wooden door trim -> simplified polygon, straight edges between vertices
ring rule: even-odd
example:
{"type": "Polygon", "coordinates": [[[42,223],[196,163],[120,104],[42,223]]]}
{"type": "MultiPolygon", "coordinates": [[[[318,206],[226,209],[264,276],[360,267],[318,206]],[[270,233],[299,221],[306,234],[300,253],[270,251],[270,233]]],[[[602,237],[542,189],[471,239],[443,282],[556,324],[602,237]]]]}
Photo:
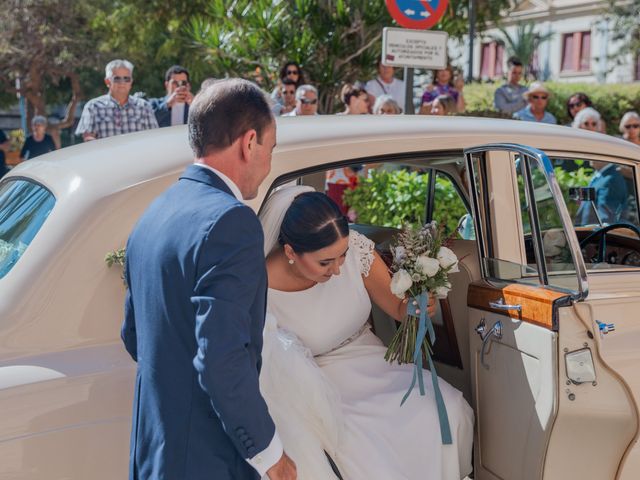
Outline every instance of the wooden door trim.
{"type": "Polygon", "coordinates": [[[537,325],[554,331],[558,330],[557,308],[571,303],[571,298],[569,294],[542,287],[538,287],[521,284],[509,283],[498,284],[484,280],[474,282],[469,285],[467,301],[468,307],[504,315],[517,320],[537,325]],[[513,310],[500,310],[490,307],[489,302],[494,302],[501,299],[507,304],[518,304],[522,307],[521,311],[513,310]]]}

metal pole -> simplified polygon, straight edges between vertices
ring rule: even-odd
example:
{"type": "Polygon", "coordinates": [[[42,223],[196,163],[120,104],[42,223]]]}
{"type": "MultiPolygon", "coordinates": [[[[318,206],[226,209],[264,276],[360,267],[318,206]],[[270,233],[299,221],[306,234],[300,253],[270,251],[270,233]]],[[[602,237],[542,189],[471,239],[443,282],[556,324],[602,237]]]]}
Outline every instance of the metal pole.
{"type": "Polygon", "coordinates": [[[475,4],[475,0],[469,0],[469,45],[468,64],[468,68],[467,83],[471,83],[473,79],[474,42],[475,32],[476,15],[475,4]]]}
{"type": "Polygon", "coordinates": [[[405,91],[405,97],[404,114],[414,114],[413,94],[414,72],[414,68],[404,67],[405,91]]]}
{"type": "Polygon", "coordinates": [[[26,108],[24,96],[21,93],[21,82],[20,77],[16,77],[15,84],[16,91],[17,91],[16,95],[19,101],[19,108],[21,119],[21,127],[24,133],[25,137],[28,136],[27,124],[26,115],[26,108]]]}

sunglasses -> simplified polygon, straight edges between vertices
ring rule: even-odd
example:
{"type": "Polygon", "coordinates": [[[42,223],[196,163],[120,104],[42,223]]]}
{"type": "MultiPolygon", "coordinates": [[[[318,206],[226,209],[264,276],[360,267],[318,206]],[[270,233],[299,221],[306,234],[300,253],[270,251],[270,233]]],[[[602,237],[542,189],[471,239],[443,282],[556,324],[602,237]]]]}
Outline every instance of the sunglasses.
{"type": "Polygon", "coordinates": [[[548,96],[546,95],[531,95],[531,98],[535,100],[539,100],[539,99],[543,100],[547,100],[548,98],[548,96]]]}
{"type": "Polygon", "coordinates": [[[638,129],[640,128],[640,124],[628,124],[623,127],[626,129],[638,129]]]}
{"type": "Polygon", "coordinates": [[[285,95],[295,95],[295,90],[293,91],[288,91],[286,90],[282,93],[285,95]]]}
{"type": "Polygon", "coordinates": [[[597,127],[598,126],[597,122],[583,122],[583,126],[593,127],[597,127]]]}
{"type": "Polygon", "coordinates": [[[297,70],[287,70],[286,73],[286,75],[299,75],[299,71],[297,70]]]}
{"type": "Polygon", "coordinates": [[[132,77],[130,76],[114,76],[113,75],[112,80],[114,83],[129,83],[132,81],[132,77]]]}
{"type": "Polygon", "coordinates": [[[301,98],[300,101],[302,104],[307,105],[313,105],[317,104],[317,99],[313,99],[301,98]]]}
{"type": "Polygon", "coordinates": [[[171,84],[178,87],[186,86],[190,83],[186,80],[173,80],[172,79],[171,84]]]}
{"type": "Polygon", "coordinates": [[[569,103],[568,106],[571,109],[579,107],[585,104],[584,103],[583,101],[577,101],[579,102],[569,103]]]}

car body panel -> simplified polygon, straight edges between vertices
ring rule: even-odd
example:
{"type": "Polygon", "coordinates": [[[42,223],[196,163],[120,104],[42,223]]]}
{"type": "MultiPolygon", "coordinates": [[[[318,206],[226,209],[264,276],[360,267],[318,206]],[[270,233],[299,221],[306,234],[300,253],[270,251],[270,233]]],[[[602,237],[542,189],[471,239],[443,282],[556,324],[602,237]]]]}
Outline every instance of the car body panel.
{"type": "MultiPolygon", "coordinates": [[[[119,335],[125,289],[118,269],[107,269],[103,259],[108,252],[124,247],[129,232],[150,201],[177,179],[192,158],[184,125],[116,137],[66,148],[21,164],[7,175],[6,179],[23,177],[41,183],[56,196],[56,205],[22,258],[0,282],[0,412],[0,477],[17,479],[80,478],[106,479],[123,478],[127,472],[129,428],[135,366],[120,344],[119,335]]],[[[423,158],[431,152],[447,152],[461,157],[463,148],[489,143],[518,143],[562,154],[579,153],[640,162],[640,149],[622,140],[562,127],[534,125],[521,122],[471,118],[381,117],[354,118],[323,116],[316,118],[278,119],[278,141],[271,172],[261,186],[257,198],[246,202],[257,211],[276,181],[295,178],[316,168],[359,159],[423,158]]],[[[598,392],[614,391],[611,411],[603,412],[592,406],[577,411],[576,404],[558,396],[558,411],[588,430],[589,415],[596,415],[599,423],[620,434],[620,441],[607,450],[612,465],[620,461],[621,444],[637,434],[638,374],[624,364],[638,355],[628,350],[634,341],[625,337],[632,330],[633,316],[621,323],[614,343],[607,337],[592,347],[601,352],[602,368],[610,372],[598,392]]],[[[572,423],[554,425],[543,478],[551,478],[571,467],[562,459],[579,459],[582,446],[571,446],[572,423]]],[[[590,278],[593,314],[599,316],[600,305],[615,303],[608,278],[616,275],[610,272],[590,278]]],[[[470,314],[465,334],[458,337],[465,342],[463,364],[475,358],[478,337],[471,329],[479,319],[470,314]]],[[[471,391],[468,372],[438,367],[438,371],[468,386],[462,390],[471,391]]],[[[546,328],[539,334],[548,345],[564,346],[563,328],[558,334],[546,328]]],[[[635,299],[638,288],[637,274],[619,273],[625,279],[630,298],[635,299]]],[[[453,307],[456,318],[467,314],[465,291],[456,292],[456,285],[452,293],[462,300],[453,307]]],[[[564,383],[563,367],[545,359],[544,369],[555,369],[557,385],[564,383]]],[[[640,475],[638,456],[628,455],[629,472],[640,475]]],[[[523,256],[523,245],[508,244],[514,258],[523,256]]],[[[479,279],[478,265],[471,265],[467,273],[470,281],[479,279]]],[[[545,393],[544,424],[546,429],[551,399],[545,393]]],[[[527,343],[514,328],[512,339],[519,345],[527,343]]],[[[503,217],[517,220],[516,210],[503,217]]],[[[526,418],[541,418],[537,409],[526,418]]],[[[482,395],[504,395],[484,389],[482,395]]],[[[587,474],[581,478],[604,479],[587,474]]]]}

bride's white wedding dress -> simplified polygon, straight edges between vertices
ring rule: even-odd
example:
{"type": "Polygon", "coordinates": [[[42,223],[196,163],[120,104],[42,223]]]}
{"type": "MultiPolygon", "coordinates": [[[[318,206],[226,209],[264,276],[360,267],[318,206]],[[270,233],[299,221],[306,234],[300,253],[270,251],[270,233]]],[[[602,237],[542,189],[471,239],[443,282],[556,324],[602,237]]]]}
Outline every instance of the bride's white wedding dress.
{"type": "Polygon", "coordinates": [[[473,432],[473,412],[459,391],[440,378],[439,383],[448,413],[453,440],[452,445],[442,445],[437,410],[430,381],[425,381],[426,395],[420,396],[417,386],[403,406],[399,404],[412,379],[413,365],[390,364],[384,360],[385,347],[368,327],[371,303],[363,281],[373,260],[373,242],[352,230],[350,234],[350,247],[339,275],[303,291],[287,292],[269,289],[261,386],[287,453],[296,461],[300,480],[335,478],[322,451],[327,451],[337,463],[344,480],[408,479],[458,480],[470,473],[473,432]]]}

